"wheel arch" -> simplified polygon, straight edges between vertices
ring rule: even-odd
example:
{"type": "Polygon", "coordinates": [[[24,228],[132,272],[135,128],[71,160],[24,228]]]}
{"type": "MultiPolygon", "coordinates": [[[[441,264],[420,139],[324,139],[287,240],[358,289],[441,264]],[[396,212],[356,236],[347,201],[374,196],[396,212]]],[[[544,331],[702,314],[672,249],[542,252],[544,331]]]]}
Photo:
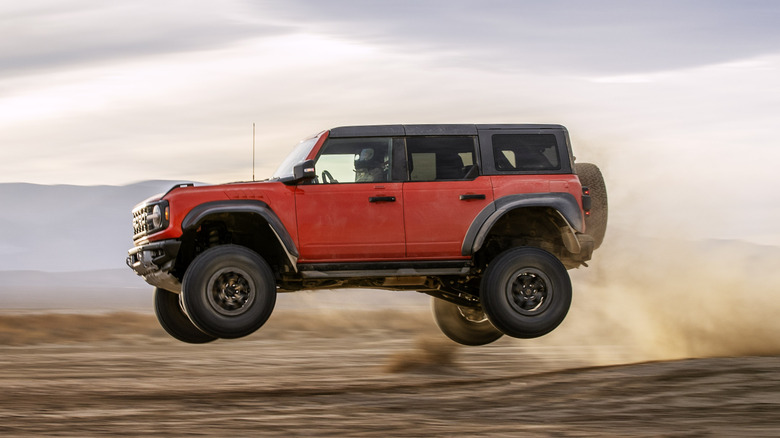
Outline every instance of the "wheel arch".
{"type": "MultiPolygon", "coordinates": [[[[201,226],[210,222],[226,224],[230,223],[232,227],[241,227],[231,229],[231,231],[239,231],[245,235],[252,235],[256,233],[263,233],[263,224],[271,231],[263,238],[263,242],[271,241],[284,256],[281,262],[290,266],[293,270],[297,270],[297,261],[299,253],[292,238],[279,218],[265,202],[254,200],[224,200],[205,203],[193,208],[182,221],[181,227],[185,236],[194,234],[201,226]],[[243,218],[249,220],[239,220],[243,218]]],[[[242,244],[261,254],[265,251],[256,244],[252,245],[239,241],[231,243],[242,244]]]]}
{"type": "Polygon", "coordinates": [[[467,256],[473,255],[483,247],[488,236],[496,224],[508,215],[531,209],[548,209],[556,212],[561,226],[561,238],[565,246],[572,252],[578,252],[579,250],[575,233],[583,231],[583,217],[581,209],[575,197],[569,193],[544,193],[540,194],[521,194],[509,195],[498,199],[483,209],[477,216],[470,226],[462,244],[462,255],[467,256]]]}

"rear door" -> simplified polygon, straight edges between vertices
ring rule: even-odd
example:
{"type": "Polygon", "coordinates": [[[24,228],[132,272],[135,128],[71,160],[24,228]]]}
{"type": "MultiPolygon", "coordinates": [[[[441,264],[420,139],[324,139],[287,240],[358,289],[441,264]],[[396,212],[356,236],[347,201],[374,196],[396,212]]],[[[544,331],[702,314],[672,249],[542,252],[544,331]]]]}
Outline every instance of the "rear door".
{"type": "Polygon", "coordinates": [[[394,143],[401,141],[386,137],[367,138],[332,138],[327,140],[316,160],[315,167],[318,177],[308,184],[301,184],[296,189],[296,211],[298,224],[300,263],[365,261],[402,259],[405,255],[402,182],[394,182],[392,172],[394,143]]]}
{"type": "Polygon", "coordinates": [[[479,176],[479,160],[476,151],[476,136],[453,136],[411,136],[406,138],[406,150],[409,179],[403,186],[404,208],[404,222],[406,230],[406,256],[413,259],[462,259],[461,249],[466,232],[473,220],[494,199],[489,177],[479,176]]]}

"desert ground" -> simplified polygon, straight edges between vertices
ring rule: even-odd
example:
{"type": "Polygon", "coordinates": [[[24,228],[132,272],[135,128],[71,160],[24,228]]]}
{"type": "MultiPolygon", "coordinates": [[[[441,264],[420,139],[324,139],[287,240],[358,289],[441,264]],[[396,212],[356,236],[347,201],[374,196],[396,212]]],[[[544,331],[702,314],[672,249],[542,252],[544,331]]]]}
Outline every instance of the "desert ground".
{"type": "Polygon", "coordinates": [[[626,350],[614,345],[543,345],[507,338],[485,347],[461,347],[442,337],[426,312],[375,311],[353,312],[322,311],[318,312],[279,311],[264,329],[245,339],[193,346],[177,342],[162,332],[152,314],[123,312],[95,314],[17,313],[0,316],[0,435],[6,437],[41,436],[575,436],[780,436],[780,356],[748,356],[626,363],[626,350]]]}
{"type": "Polygon", "coordinates": [[[662,243],[654,247],[614,248],[589,268],[571,272],[575,290],[574,301],[564,324],[547,336],[530,340],[504,338],[483,347],[462,347],[446,339],[435,326],[425,296],[411,292],[361,291],[305,292],[281,296],[272,318],[258,332],[242,339],[199,345],[182,344],[162,332],[149,305],[132,311],[84,309],[0,309],[0,437],[55,436],[541,436],[780,436],[780,289],[780,255],[776,249],[740,249],[732,245],[668,246],[662,243]]]}

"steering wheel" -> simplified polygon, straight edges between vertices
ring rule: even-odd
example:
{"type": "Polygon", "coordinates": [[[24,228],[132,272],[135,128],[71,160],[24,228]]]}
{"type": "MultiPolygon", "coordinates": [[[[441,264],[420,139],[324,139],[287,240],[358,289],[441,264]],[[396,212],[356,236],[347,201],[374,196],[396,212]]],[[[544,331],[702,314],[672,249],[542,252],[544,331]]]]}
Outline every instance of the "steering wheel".
{"type": "Polygon", "coordinates": [[[334,183],[338,183],[338,181],[333,178],[329,171],[323,169],[322,173],[322,177],[323,183],[328,184],[334,183]]]}

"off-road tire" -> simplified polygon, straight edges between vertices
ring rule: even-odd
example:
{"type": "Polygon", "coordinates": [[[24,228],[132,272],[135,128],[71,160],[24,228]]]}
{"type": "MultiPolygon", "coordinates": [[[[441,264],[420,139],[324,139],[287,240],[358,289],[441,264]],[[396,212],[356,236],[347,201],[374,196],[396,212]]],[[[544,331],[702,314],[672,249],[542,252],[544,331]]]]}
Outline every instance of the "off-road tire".
{"type": "Polygon", "coordinates": [[[450,302],[436,298],[432,298],[432,308],[436,324],[445,335],[452,340],[463,345],[476,346],[488,344],[493,342],[502,337],[503,333],[496,329],[487,318],[481,309],[464,308],[450,302]]]}
{"type": "Polygon", "coordinates": [[[533,338],[545,335],[557,327],[564,319],[570,306],[572,297],[572,288],[570,279],[565,267],[554,255],[541,249],[528,247],[510,249],[500,254],[489,263],[481,282],[480,296],[483,309],[494,327],[509,336],[520,338],[533,338]]]}
{"type": "Polygon", "coordinates": [[[256,253],[248,248],[236,245],[223,245],[208,249],[195,258],[185,273],[182,284],[183,301],[185,312],[196,326],[206,333],[221,338],[237,338],[249,335],[261,327],[271,315],[276,301],[276,286],[273,272],[267,263],[256,253]]]}
{"type": "Polygon", "coordinates": [[[216,340],[217,337],[204,333],[193,324],[184,312],[180,304],[180,295],[161,288],[155,288],[154,297],[155,313],[160,324],[165,331],[174,338],[180,341],[193,344],[201,344],[210,342],[216,340]]]}
{"type": "Polygon", "coordinates": [[[582,185],[588,187],[592,203],[591,206],[590,215],[585,217],[586,233],[593,237],[594,241],[594,249],[599,248],[603,241],[606,232],[608,215],[608,200],[606,186],[601,171],[595,164],[587,163],[575,163],[575,170],[579,178],[582,185]]]}

